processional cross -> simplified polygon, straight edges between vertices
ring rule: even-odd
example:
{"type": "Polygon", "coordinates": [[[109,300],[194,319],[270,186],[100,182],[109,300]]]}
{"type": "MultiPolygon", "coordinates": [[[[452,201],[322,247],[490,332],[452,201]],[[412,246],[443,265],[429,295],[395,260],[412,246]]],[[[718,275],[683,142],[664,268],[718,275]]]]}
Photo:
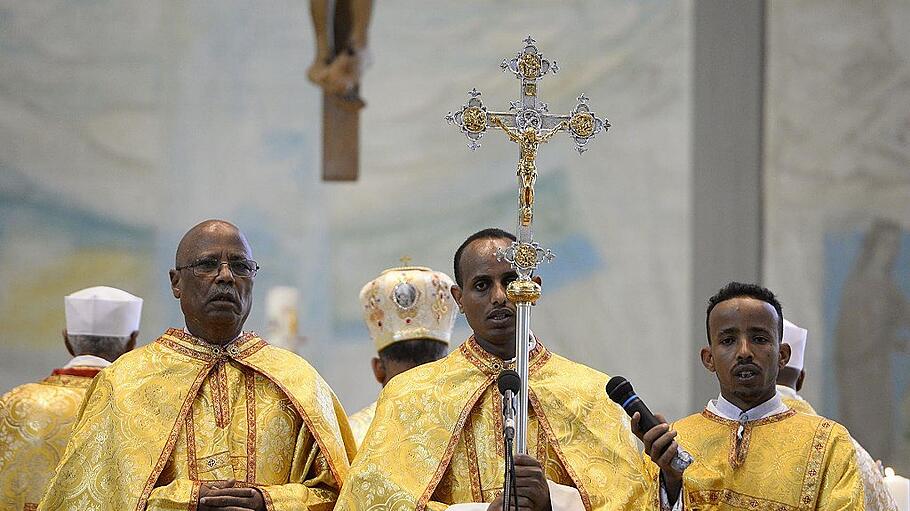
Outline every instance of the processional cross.
{"type": "Polygon", "coordinates": [[[511,71],[520,82],[519,100],[510,102],[509,112],[489,112],[480,100],[481,93],[474,89],[469,92],[470,99],[459,111],[446,115],[446,121],[459,127],[469,140],[469,147],[474,150],[480,147],[480,140],[488,129],[499,129],[504,131],[508,139],[519,146],[519,158],[517,172],[519,188],[517,241],[498,254],[499,259],[509,262],[519,275],[508,287],[507,296],[517,307],[516,328],[516,368],[522,383],[517,405],[516,450],[520,453],[527,454],[528,380],[528,362],[530,345],[530,306],[540,298],[540,286],[530,278],[542,262],[550,262],[555,256],[551,251],[543,248],[533,239],[534,189],[537,176],[536,159],[538,148],[560,132],[567,132],[573,139],[578,153],[584,153],[588,143],[596,134],[609,128],[609,122],[590,111],[584,94],[578,97],[576,107],[567,114],[550,114],[546,103],[541,102],[538,96],[538,83],[548,73],[557,73],[557,62],[544,59],[535,45],[535,40],[529,36],[524,40],[525,46],[514,58],[503,60],[500,67],[505,71],[511,71]]]}

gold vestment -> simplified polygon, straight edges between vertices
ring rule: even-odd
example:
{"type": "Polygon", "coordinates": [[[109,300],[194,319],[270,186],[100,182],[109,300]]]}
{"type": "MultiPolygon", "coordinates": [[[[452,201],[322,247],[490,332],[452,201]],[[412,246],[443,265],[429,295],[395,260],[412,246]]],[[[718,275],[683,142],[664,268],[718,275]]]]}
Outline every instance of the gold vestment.
{"type": "Polygon", "coordinates": [[[239,485],[260,488],[269,510],[298,509],[305,505],[316,509],[331,509],[355,449],[343,409],[328,386],[308,363],[290,352],[271,346],[254,334],[246,334],[224,348],[210,346],[180,330],[170,329],[153,343],[122,356],[115,364],[98,374],[90,388],[68,447],[39,509],[48,511],[88,509],[118,511],[152,509],[195,509],[201,481],[236,479],[239,485]]]}
{"type": "Polygon", "coordinates": [[[376,409],[376,402],[373,403],[348,417],[349,422],[354,439],[358,448],[359,449],[374,418],[376,409]]]}
{"type": "Polygon", "coordinates": [[[8,511],[34,510],[63,453],[87,389],[98,369],[92,368],[74,367],[69,369],[55,370],[53,374],[40,382],[21,385],[0,398],[0,510],[8,511]]]}
{"type": "MultiPolygon", "coordinates": [[[[857,456],[857,465],[863,484],[865,504],[866,511],[898,511],[896,503],[885,485],[878,465],[871,456],[856,440],[851,437],[857,456]]],[[[783,398],[784,404],[796,411],[812,415],[818,415],[809,402],[797,396],[797,398],[783,398]]]]}
{"type": "MultiPolygon", "coordinates": [[[[683,482],[684,510],[713,510],[788,511],[792,510],[859,511],[864,510],[863,491],[852,442],[845,427],[823,417],[806,415],[792,410],[754,421],[746,422],[739,437],[740,422],[726,419],[705,410],[701,414],[691,415],[671,425],[678,433],[677,442],[693,456],[694,462],[684,471],[683,482]]],[[[657,504],[657,484],[659,469],[654,463],[646,462],[646,469],[652,482],[651,500],[657,504]]]]}
{"type": "MultiPolygon", "coordinates": [[[[393,378],[381,393],[373,421],[338,499],[337,511],[364,511],[376,509],[441,510],[454,503],[490,502],[501,493],[503,482],[503,452],[501,400],[495,381],[505,363],[486,352],[471,338],[444,359],[416,367],[393,378]]],[[[553,354],[539,344],[532,352],[529,366],[530,408],[528,435],[529,453],[540,461],[549,480],[578,489],[586,510],[638,509],[632,504],[645,497],[646,487],[641,471],[640,456],[625,413],[603,392],[608,376],[553,354]]]]}

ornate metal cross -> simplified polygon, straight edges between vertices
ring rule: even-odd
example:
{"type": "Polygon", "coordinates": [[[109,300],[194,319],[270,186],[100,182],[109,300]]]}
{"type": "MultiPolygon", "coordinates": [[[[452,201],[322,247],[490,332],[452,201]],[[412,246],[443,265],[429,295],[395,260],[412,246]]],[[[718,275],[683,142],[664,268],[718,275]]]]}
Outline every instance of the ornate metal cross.
{"type": "Polygon", "coordinates": [[[514,58],[503,60],[501,67],[503,71],[511,71],[520,82],[519,100],[510,102],[509,112],[489,112],[484,106],[476,89],[470,90],[468,102],[456,113],[449,112],[445,119],[450,123],[457,125],[469,140],[469,147],[473,150],[480,147],[480,140],[488,129],[499,129],[504,131],[508,139],[519,146],[519,159],[517,169],[519,189],[518,220],[518,241],[499,253],[500,260],[508,261],[518,273],[518,278],[509,285],[507,292],[510,301],[516,304],[516,369],[521,378],[522,388],[518,401],[516,437],[516,450],[521,453],[527,453],[527,387],[530,328],[530,305],[540,297],[540,286],[530,279],[542,262],[551,261],[554,257],[551,251],[543,248],[533,240],[534,188],[537,176],[536,159],[538,147],[560,132],[567,132],[573,139],[578,152],[583,153],[593,136],[611,127],[607,120],[596,116],[588,107],[588,98],[583,94],[578,97],[576,107],[568,114],[550,114],[547,105],[538,98],[538,83],[545,75],[558,70],[557,62],[544,59],[535,45],[535,40],[529,36],[524,40],[525,46],[514,58]]]}

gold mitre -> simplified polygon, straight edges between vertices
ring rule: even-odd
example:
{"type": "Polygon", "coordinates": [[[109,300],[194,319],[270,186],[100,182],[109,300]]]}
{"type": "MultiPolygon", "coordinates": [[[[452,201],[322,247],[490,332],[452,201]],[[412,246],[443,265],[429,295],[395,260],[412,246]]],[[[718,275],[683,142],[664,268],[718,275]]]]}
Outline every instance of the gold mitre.
{"type": "Polygon", "coordinates": [[[455,319],[456,303],[451,295],[452,279],[445,274],[425,267],[405,266],[385,270],[375,279],[366,284],[360,292],[360,300],[363,306],[363,317],[378,352],[397,342],[415,339],[433,339],[449,344],[455,319]]]}

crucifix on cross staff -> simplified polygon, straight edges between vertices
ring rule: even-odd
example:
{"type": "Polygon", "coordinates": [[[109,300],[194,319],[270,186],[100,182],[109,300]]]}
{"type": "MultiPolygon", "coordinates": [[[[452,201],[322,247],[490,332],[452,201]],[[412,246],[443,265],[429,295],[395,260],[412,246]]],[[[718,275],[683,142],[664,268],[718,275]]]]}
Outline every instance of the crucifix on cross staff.
{"type": "Polygon", "coordinates": [[[597,117],[588,107],[588,98],[583,94],[578,97],[576,106],[567,114],[550,114],[546,103],[541,102],[538,95],[538,83],[548,72],[557,73],[557,62],[546,60],[536,47],[534,39],[529,36],[524,40],[525,46],[514,58],[503,60],[500,67],[512,73],[520,82],[519,100],[510,102],[509,112],[489,112],[480,100],[481,93],[474,89],[469,92],[470,99],[459,111],[447,114],[445,118],[451,124],[457,125],[469,140],[469,147],[473,150],[481,146],[479,142],[489,128],[504,130],[509,140],[519,145],[519,158],[517,168],[519,191],[517,240],[507,249],[500,251],[499,258],[512,264],[519,277],[508,285],[507,296],[516,306],[516,369],[522,382],[516,408],[515,448],[517,453],[527,454],[528,390],[528,360],[530,348],[530,306],[540,298],[540,286],[530,279],[541,263],[550,261],[555,257],[551,251],[543,248],[533,239],[534,191],[537,176],[536,159],[539,146],[547,142],[557,133],[566,132],[571,136],[579,153],[585,151],[590,140],[611,126],[606,119],[597,117]]]}

